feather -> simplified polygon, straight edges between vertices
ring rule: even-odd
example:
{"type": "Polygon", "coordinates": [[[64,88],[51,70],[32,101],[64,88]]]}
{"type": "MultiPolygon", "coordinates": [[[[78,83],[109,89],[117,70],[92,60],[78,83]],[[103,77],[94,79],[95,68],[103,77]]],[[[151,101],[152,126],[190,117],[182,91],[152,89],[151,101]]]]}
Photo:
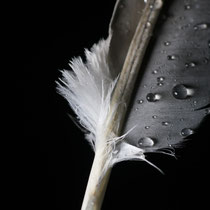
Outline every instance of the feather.
{"type": "MultiPolygon", "coordinates": [[[[161,27],[155,28],[158,17],[164,1],[158,0],[139,1],[119,0],[116,3],[110,25],[108,38],[94,45],[91,50],[85,50],[86,62],[79,58],[75,58],[70,62],[71,71],[66,70],[62,71],[62,78],[57,84],[59,93],[64,96],[75,113],[80,124],[86,131],[86,138],[95,152],[95,156],[83,202],[82,209],[100,209],[111,169],[116,163],[127,160],[143,160],[157,168],[144,157],[146,152],[160,152],[164,154],[174,155],[174,147],[181,144],[182,140],[193,133],[206,115],[210,98],[210,79],[208,70],[209,48],[208,44],[209,31],[205,30],[208,24],[195,22],[198,14],[205,20],[210,16],[205,13],[201,14],[202,8],[207,7],[205,0],[201,1],[201,8],[191,13],[182,24],[192,21],[194,28],[177,31],[175,24],[171,26],[171,20],[163,22],[161,27]],[[199,51],[192,48],[192,43],[200,43],[201,36],[203,40],[202,45],[202,56],[199,51]],[[203,59],[207,60],[199,67],[199,72],[191,69],[203,59]],[[150,42],[154,28],[158,38],[150,42]],[[194,55],[189,58],[189,54],[186,50],[193,51],[194,55]],[[194,30],[195,36],[193,39],[190,30],[194,30]],[[175,50],[172,43],[178,43],[175,50]],[[145,60],[145,51],[147,56],[145,60]]],[[[180,0],[176,0],[168,5],[177,11],[177,15],[181,17],[183,12],[180,0]]]]}

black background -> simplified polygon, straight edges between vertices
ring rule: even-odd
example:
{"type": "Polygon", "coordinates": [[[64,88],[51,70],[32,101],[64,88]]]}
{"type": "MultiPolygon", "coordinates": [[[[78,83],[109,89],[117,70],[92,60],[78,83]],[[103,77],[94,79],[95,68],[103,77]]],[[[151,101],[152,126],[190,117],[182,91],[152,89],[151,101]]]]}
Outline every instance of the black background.
{"type": "MultiPolygon", "coordinates": [[[[62,75],[58,70],[69,69],[68,62],[74,56],[83,55],[84,48],[89,48],[101,38],[107,38],[108,27],[115,1],[97,1],[71,1],[67,4],[57,3],[42,4],[37,2],[19,5],[18,18],[15,24],[18,35],[18,43],[21,50],[21,66],[24,76],[21,80],[24,85],[24,136],[26,140],[25,148],[27,148],[28,154],[25,158],[25,172],[20,172],[26,184],[25,193],[20,202],[22,207],[33,208],[41,208],[80,209],[94,154],[84,138],[83,134],[70,119],[67,115],[72,113],[66,101],[56,93],[55,82],[62,75]]],[[[172,210],[196,208],[204,209],[208,203],[208,195],[209,179],[208,174],[209,134],[207,130],[209,118],[187,144],[184,148],[177,150],[178,161],[169,156],[151,154],[148,158],[165,172],[165,175],[160,174],[157,170],[143,162],[127,162],[121,163],[114,167],[110,180],[102,209],[162,209],[172,210]]]]}

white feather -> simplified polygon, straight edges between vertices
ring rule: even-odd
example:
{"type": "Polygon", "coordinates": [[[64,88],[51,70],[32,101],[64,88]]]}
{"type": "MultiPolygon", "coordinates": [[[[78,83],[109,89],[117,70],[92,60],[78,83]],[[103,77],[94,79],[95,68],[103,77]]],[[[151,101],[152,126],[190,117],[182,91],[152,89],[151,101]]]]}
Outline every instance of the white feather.
{"type": "Polygon", "coordinates": [[[71,61],[70,66],[73,71],[66,70],[62,71],[63,78],[61,79],[61,83],[58,83],[58,90],[66,99],[75,113],[79,122],[88,132],[85,137],[90,143],[95,152],[99,150],[107,149],[105,151],[108,158],[104,166],[105,171],[116,163],[124,160],[139,159],[144,159],[143,150],[139,148],[131,146],[126,143],[119,145],[120,152],[115,155],[116,151],[114,151],[118,142],[124,139],[127,134],[122,135],[121,137],[116,137],[113,133],[107,138],[105,134],[106,133],[108,124],[114,115],[120,102],[111,106],[111,99],[114,88],[117,82],[118,77],[112,77],[108,63],[108,54],[111,35],[106,40],[102,40],[97,44],[93,45],[91,51],[85,49],[86,63],[82,61],[81,57],[75,58],[71,61]],[[109,147],[105,146],[109,145],[109,147]]]}
{"type": "Polygon", "coordinates": [[[107,120],[107,116],[110,110],[110,100],[117,78],[112,78],[108,64],[108,53],[110,41],[110,35],[107,40],[101,40],[96,46],[96,44],[92,47],[91,51],[85,49],[86,63],[84,63],[80,57],[72,60],[70,64],[72,71],[64,70],[62,73],[63,77],[60,84],[58,82],[58,89],[60,93],[64,96],[69,103],[71,107],[75,112],[80,123],[88,132],[90,133],[86,134],[86,138],[90,143],[94,150],[95,150],[98,145],[101,138],[99,138],[104,132],[105,124],[107,120]]]}

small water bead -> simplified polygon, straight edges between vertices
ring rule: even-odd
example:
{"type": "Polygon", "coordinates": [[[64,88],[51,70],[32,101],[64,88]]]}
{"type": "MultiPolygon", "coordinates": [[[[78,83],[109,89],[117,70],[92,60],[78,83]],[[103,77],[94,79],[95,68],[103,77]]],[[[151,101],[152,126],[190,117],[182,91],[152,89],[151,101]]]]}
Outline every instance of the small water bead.
{"type": "Polygon", "coordinates": [[[165,41],[164,44],[166,46],[170,46],[171,44],[171,42],[167,41],[165,41]]]}
{"type": "Polygon", "coordinates": [[[210,108],[208,109],[206,109],[205,112],[206,115],[210,114],[210,108]]]}
{"type": "Polygon", "coordinates": [[[153,69],[152,74],[157,74],[158,72],[158,70],[154,70],[153,69]]]}
{"type": "Polygon", "coordinates": [[[151,8],[149,9],[151,9],[155,8],[154,7],[153,3],[152,5],[151,3],[149,7],[151,8]]]}
{"type": "Polygon", "coordinates": [[[160,82],[159,82],[156,84],[160,87],[164,85],[164,83],[160,82]]]}
{"type": "Polygon", "coordinates": [[[157,80],[157,82],[162,82],[166,79],[163,77],[158,77],[157,80]]]}
{"type": "Polygon", "coordinates": [[[148,21],[146,24],[146,26],[147,28],[151,26],[151,22],[148,21]]]}
{"type": "Polygon", "coordinates": [[[149,129],[151,127],[149,126],[145,126],[145,129],[149,129]]]}
{"type": "Polygon", "coordinates": [[[161,123],[163,126],[168,126],[170,123],[166,121],[161,123]]]}
{"type": "Polygon", "coordinates": [[[136,101],[138,102],[136,103],[141,104],[145,101],[141,99],[139,100],[136,101]]]}
{"type": "Polygon", "coordinates": [[[140,138],[138,142],[137,146],[142,147],[152,147],[154,144],[154,140],[152,138],[148,137],[142,137],[144,138],[140,138]]]}
{"type": "Polygon", "coordinates": [[[190,67],[194,68],[196,65],[196,63],[194,62],[190,62],[189,65],[190,67]]]}
{"type": "Polygon", "coordinates": [[[148,93],[146,97],[147,101],[150,102],[155,102],[160,100],[161,96],[159,94],[155,93],[148,93]]]}
{"type": "Polygon", "coordinates": [[[208,46],[210,49],[210,39],[208,42],[208,46]]]}
{"type": "Polygon", "coordinates": [[[168,55],[167,58],[169,60],[176,60],[177,58],[177,56],[175,55],[168,55]]]}
{"type": "Polygon", "coordinates": [[[209,26],[205,23],[200,23],[202,24],[198,24],[194,26],[194,30],[206,30],[208,27],[209,26]]]}
{"type": "Polygon", "coordinates": [[[189,88],[184,85],[180,84],[178,85],[177,85],[173,88],[172,92],[173,96],[177,99],[184,99],[188,98],[188,97],[193,95],[194,91],[192,88],[189,88]]]}
{"type": "Polygon", "coordinates": [[[184,8],[186,10],[190,10],[191,9],[191,5],[185,5],[184,8]]]}
{"type": "Polygon", "coordinates": [[[206,64],[210,61],[209,60],[208,58],[204,58],[203,61],[204,64],[206,64]]]}
{"type": "Polygon", "coordinates": [[[157,119],[157,115],[153,115],[152,117],[153,119],[157,119]]]}
{"type": "Polygon", "coordinates": [[[185,63],[185,67],[187,68],[191,67],[192,68],[196,67],[197,64],[195,62],[191,62],[189,63],[185,63]]]}
{"type": "Polygon", "coordinates": [[[190,135],[194,134],[194,130],[193,130],[190,128],[185,128],[181,130],[181,135],[185,137],[190,135]]]}

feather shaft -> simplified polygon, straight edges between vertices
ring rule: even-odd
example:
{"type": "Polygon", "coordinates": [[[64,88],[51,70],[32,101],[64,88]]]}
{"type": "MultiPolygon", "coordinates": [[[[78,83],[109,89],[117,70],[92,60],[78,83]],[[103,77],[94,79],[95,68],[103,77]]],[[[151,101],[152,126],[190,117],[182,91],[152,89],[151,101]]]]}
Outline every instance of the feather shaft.
{"type": "Polygon", "coordinates": [[[104,154],[104,151],[97,151],[95,155],[94,159],[89,178],[85,194],[83,201],[82,208],[80,209],[85,210],[99,210],[101,207],[106,189],[109,178],[111,172],[111,168],[108,168],[104,173],[104,169],[105,161],[106,163],[108,156],[107,158],[104,154]]]}
{"type": "MultiPolygon", "coordinates": [[[[119,136],[126,111],[138,72],[141,64],[154,27],[161,8],[163,3],[162,0],[150,0],[144,10],[142,17],[140,20],[133,38],[126,57],[121,74],[114,90],[113,95],[111,99],[110,113],[108,114],[107,121],[108,121],[107,128],[105,132],[105,143],[110,136],[115,137],[119,136]],[[151,2],[155,7],[151,10],[150,6],[151,2]],[[117,106],[117,110],[115,111],[112,109],[116,109],[117,106]]],[[[112,166],[109,162],[110,160],[110,152],[112,152],[112,147],[107,150],[106,148],[107,143],[101,152],[96,152],[90,175],[84,199],[83,201],[82,210],[96,210],[100,209],[106,187],[108,181],[112,166]]]]}

